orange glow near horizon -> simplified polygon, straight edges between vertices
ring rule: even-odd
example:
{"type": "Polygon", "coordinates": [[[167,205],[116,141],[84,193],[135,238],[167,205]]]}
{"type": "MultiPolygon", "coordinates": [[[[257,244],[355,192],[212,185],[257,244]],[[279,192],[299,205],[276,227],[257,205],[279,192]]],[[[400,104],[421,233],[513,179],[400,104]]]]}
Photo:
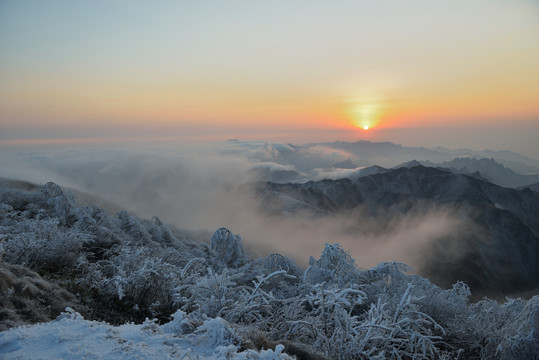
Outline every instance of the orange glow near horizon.
{"type": "Polygon", "coordinates": [[[344,101],[345,112],[345,116],[354,127],[362,129],[366,131],[378,126],[382,121],[388,110],[388,104],[386,99],[380,95],[372,94],[370,95],[364,95],[351,98],[344,101]]]}

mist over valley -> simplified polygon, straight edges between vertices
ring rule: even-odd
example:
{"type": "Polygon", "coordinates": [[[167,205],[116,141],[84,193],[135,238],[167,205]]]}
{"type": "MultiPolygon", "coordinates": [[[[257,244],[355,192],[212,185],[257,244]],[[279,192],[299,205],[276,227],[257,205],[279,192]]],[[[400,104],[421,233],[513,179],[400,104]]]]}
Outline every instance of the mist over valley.
{"type": "Polygon", "coordinates": [[[539,175],[520,174],[500,163],[510,161],[535,169],[538,162],[515,153],[401,146],[393,143],[354,142],[316,143],[301,145],[246,141],[230,141],[199,144],[153,144],[149,146],[76,149],[50,146],[36,151],[10,151],[2,153],[3,177],[28,181],[40,184],[53,181],[68,189],[74,189],[75,200],[82,204],[96,203],[114,213],[123,208],[146,219],[156,216],[166,223],[181,229],[210,232],[223,225],[239,232],[255,256],[276,252],[291,256],[302,266],[307,266],[309,256],[321,252],[325,243],[340,243],[354,256],[359,266],[367,268],[383,261],[400,261],[408,264],[417,272],[443,286],[449,286],[458,280],[467,281],[478,298],[487,295],[499,298],[537,286],[539,267],[537,263],[539,224],[538,195],[533,190],[504,188],[496,184],[511,184],[520,187],[524,178],[536,183],[539,175]]]}

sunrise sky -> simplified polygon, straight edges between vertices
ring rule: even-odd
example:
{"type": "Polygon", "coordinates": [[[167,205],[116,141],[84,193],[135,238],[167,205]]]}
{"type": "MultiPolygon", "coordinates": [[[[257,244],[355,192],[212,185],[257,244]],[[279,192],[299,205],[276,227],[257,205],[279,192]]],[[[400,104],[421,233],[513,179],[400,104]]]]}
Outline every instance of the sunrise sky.
{"type": "Polygon", "coordinates": [[[409,145],[508,149],[539,158],[539,2],[530,0],[437,1],[433,0],[388,1],[306,1],[117,1],[36,1],[1,0],[0,5],[0,142],[136,137],[231,138],[281,140],[300,142],[319,140],[387,140],[409,145]]]}

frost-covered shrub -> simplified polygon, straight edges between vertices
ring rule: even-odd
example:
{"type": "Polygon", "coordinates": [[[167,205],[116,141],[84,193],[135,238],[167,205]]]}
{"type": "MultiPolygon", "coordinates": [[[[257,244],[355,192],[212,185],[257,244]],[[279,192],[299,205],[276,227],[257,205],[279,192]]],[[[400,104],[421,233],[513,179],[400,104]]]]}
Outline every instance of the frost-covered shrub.
{"type": "Polygon", "coordinates": [[[100,302],[105,301],[133,321],[139,321],[147,317],[154,317],[163,318],[174,311],[174,290],[178,285],[179,278],[177,274],[180,268],[162,261],[159,257],[151,255],[151,250],[143,247],[126,247],[115,246],[112,254],[105,260],[87,264],[85,268],[85,272],[78,282],[78,288],[92,289],[94,293],[100,302]]]}
{"type": "Polygon", "coordinates": [[[222,264],[228,267],[238,267],[245,264],[247,261],[247,257],[240,236],[232,234],[231,231],[225,228],[220,228],[215,231],[211,238],[211,249],[215,257],[216,264],[222,264]]]}
{"type": "Polygon", "coordinates": [[[287,339],[309,344],[313,349],[326,355],[335,354],[344,355],[345,348],[349,346],[349,341],[355,341],[352,330],[357,323],[357,317],[352,315],[353,308],[362,302],[365,295],[361,290],[350,288],[344,289],[324,283],[314,285],[312,292],[302,297],[303,310],[299,314],[295,314],[294,319],[287,322],[289,326],[286,335],[287,339]]]}
{"type": "Polygon", "coordinates": [[[418,310],[417,299],[412,295],[413,284],[409,283],[403,294],[397,292],[387,297],[387,302],[382,302],[380,297],[376,303],[371,304],[369,310],[365,312],[357,311],[358,306],[367,300],[369,287],[356,284],[346,288],[341,288],[332,284],[320,283],[313,286],[311,294],[305,296],[308,305],[298,320],[289,321],[290,327],[287,333],[288,338],[310,344],[317,351],[328,355],[339,354],[339,358],[347,359],[362,358],[399,358],[404,357],[437,358],[442,354],[438,344],[445,334],[444,330],[432,317],[418,310]]]}
{"type": "Polygon", "coordinates": [[[274,253],[267,256],[264,260],[263,266],[267,271],[268,273],[272,273],[276,271],[280,271],[282,270],[286,271],[286,273],[299,279],[303,275],[303,271],[299,268],[293,260],[287,257],[277,253],[274,253]]]}
{"type": "Polygon", "coordinates": [[[136,218],[132,216],[126,211],[120,211],[118,214],[118,218],[120,221],[120,226],[124,233],[130,238],[139,243],[145,244],[151,242],[152,238],[151,234],[147,230],[143,223],[136,218]]]}
{"type": "Polygon", "coordinates": [[[340,285],[345,285],[353,282],[357,282],[357,274],[354,259],[338,244],[326,244],[319,260],[315,260],[312,256],[310,259],[309,264],[304,276],[306,282],[316,284],[316,283],[329,282],[336,283],[340,285]]]}
{"type": "Polygon", "coordinates": [[[181,309],[188,310],[194,310],[212,317],[222,316],[222,313],[228,309],[232,309],[235,305],[235,296],[231,292],[236,291],[235,287],[234,276],[231,276],[226,268],[219,273],[214,271],[210,268],[208,268],[207,274],[199,278],[195,284],[192,284],[188,287],[182,286],[177,288],[177,292],[182,298],[183,305],[181,309]]]}
{"type": "Polygon", "coordinates": [[[470,348],[483,359],[532,359],[537,358],[539,351],[539,296],[535,296],[527,301],[519,299],[508,299],[503,305],[491,300],[485,299],[475,304],[471,305],[469,315],[465,322],[468,328],[468,333],[471,337],[470,348]]]}
{"type": "Polygon", "coordinates": [[[539,356],[539,296],[535,296],[528,301],[518,300],[511,300],[501,305],[499,311],[512,321],[506,322],[506,326],[502,328],[504,330],[497,333],[497,337],[501,338],[496,349],[496,355],[504,359],[515,359],[519,358],[523,359],[527,358],[530,359],[534,356],[539,356]]]}
{"type": "Polygon", "coordinates": [[[5,260],[12,263],[25,265],[35,270],[53,272],[67,273],[76,266],[80,254],[84,246],[90,243],[95,239],[93,234],[71,226],[77,218],[77,213],[73,208],[72,199],[64,194],[56,184],[48,183],[33,192],[17,191],[0,191],[0,198],[3,203],[0,219],[0,232],[4,234],[3,239],[5,250],[5,260]]]}
{"type": "Polygon", "coordinates": [[[384,304],[379,300],[376,305],[372,304],[365,322],[361,324],[360,329],[364,335],[358,347],[359,352],[369,352],[373,349],[380,349],[390,358],[406,357],[439,358],[441,354],[437,344],[442,341],[445,330],[427,314],[419,311],[417,303],[418,299],[412,296],[413,285],[409,284],[407,290],[401,297],[397,307],[392,302],[384,304]]]}
{"type": "Polygon", "coordinates": [[[93,235],[79,231],[74,228],[68,228],[61,226],[56,219],[33,220],[24,219],[10,226],[5,225],[0,226],[0,230],[6,234],[3,239],[5,250],[4,259],[11,263],[24,265],[36,270],[51,272],[67,273],[77,266],[79,256],[84,246],[93,241],[93,235]]]}

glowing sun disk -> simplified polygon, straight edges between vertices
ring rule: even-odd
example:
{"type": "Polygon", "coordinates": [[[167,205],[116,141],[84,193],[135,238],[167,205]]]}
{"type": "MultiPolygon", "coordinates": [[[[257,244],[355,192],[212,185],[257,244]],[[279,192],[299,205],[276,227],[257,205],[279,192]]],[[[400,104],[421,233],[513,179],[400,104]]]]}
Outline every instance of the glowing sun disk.
{"type": "Polygon", "coordinates": [[[348,115],[351,120],[351,123],[355,126],[366,131],[376,126],[380,122],[381,118],[385,111],[387,106],[385,99],[379,96],[372,95],[370,96],[361,96],[347,100],[346,102],[348,115]]]}

